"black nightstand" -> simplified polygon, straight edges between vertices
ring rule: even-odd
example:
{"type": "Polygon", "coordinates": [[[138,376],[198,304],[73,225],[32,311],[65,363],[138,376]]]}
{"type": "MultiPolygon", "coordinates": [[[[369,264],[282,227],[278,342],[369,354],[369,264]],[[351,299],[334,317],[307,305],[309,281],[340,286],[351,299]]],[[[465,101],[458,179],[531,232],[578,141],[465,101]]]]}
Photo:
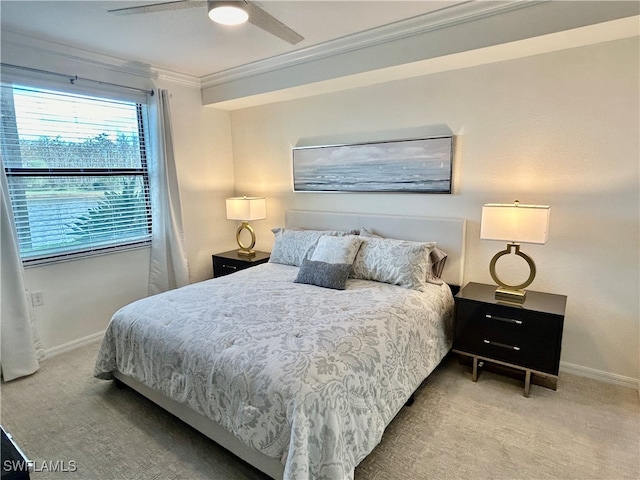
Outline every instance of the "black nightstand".
{"type": "Polygon", "coordinates": [[[271,253],[256,251],[255,255],[250,257],[238,255],[237,250],[234,250],[212,255],[214,279],[215,278],[230,274],[240,270],[248,268],[264,263],[268,262],[271,253]]]}
{"type": "Polygon", "coordinates": [[[496,300],[494,296],[496,286],[469,282],[455,297],[456,334],[452,352],[473,358],[473,382],[478,380],[478,361],[484,361],[525,372],[524,396],[528,397],[531,382],[556,389],[557,385],[566,302],[567,296],[527,291],[524,304],[515,304],[496,300]]]}

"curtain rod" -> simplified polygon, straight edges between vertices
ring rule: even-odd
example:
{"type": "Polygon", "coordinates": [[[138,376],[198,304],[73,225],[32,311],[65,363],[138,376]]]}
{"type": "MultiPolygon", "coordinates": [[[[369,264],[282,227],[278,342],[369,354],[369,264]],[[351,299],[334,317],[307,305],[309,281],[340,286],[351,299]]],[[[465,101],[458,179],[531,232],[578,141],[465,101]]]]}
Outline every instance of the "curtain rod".
{"type": "Polygon", "coordinates": [[[122,88],[142,92],[154,97],[154,90],[147,90],[139,88],[107,82],[80,77],[76,75],[71,75],[54,72],[33,68],[10,64],[4,63],[0,63],[0,67],[6,67],[18,69],[36,73],[58,76],[68,78],[71,85],[73,85],[77,81],[84,81],[122,88]]]}

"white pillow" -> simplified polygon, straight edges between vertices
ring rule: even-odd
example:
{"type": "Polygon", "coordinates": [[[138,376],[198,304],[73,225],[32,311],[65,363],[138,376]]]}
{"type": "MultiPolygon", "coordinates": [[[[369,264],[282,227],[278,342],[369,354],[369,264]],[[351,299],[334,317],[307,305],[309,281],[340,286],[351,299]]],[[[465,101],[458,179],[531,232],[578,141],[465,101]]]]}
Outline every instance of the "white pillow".
{"type": "Polygon", "coordinates": [[[310,259],[313,261],[319,261],[328,263],[353,264],[354,260],[363,240],[359,236],[353,235],[349,235],[340,237],[325,235],[319,238],[315,249],[310,259]]]}
{"type": "Polygon", "coordinates": [[[424,287],[430,268],[429,256],[431,251],[435,246],[435,242],[423,243],[377,237],[362,237],[363,241],[352,267],[352,277],[361,279],[378,281],[397,285],[407,288],[420,289],[424,287]]]}

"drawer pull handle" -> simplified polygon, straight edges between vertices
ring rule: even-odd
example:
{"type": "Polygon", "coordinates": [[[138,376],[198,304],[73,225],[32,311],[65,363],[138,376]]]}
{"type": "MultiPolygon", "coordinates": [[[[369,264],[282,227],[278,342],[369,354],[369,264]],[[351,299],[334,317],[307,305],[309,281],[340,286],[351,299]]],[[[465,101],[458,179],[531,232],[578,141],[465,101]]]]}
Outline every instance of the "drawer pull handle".
{"type": "Polygon", "coordinates": [[[513,324],[522,325],[524,321],[520,320],[514,319],[504,317],[496,316],[489,314],[484,315],[487,319],[491,319],[513,324]]]}
{"type": "Polygon", "coordinates": [[[520,348],[516,346],[509,345],[498,342],[492,341],[485,339],[484,338],[484,343],[495,346],[512,350],[519,351],[520,351],[520,348]]]}
{"type": "Polygon", "coordinates": [[[238,268],[235,266],[223,264],[223,268],[225,268],[235,270],[238,268]]]}

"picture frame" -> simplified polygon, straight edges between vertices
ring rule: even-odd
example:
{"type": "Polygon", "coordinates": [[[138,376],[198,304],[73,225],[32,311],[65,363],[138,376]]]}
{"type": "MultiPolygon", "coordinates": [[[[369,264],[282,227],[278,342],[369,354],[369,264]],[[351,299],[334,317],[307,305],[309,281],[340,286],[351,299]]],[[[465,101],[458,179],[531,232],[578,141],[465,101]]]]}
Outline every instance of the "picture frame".
{"type": "Polygon", "coordinates": [[[452,190],[453,135],[433,137],[350,144],[296,147],[292,149],[293,165],[293,184],[295,192],[370,192],[450,194],[452,190]]]}

